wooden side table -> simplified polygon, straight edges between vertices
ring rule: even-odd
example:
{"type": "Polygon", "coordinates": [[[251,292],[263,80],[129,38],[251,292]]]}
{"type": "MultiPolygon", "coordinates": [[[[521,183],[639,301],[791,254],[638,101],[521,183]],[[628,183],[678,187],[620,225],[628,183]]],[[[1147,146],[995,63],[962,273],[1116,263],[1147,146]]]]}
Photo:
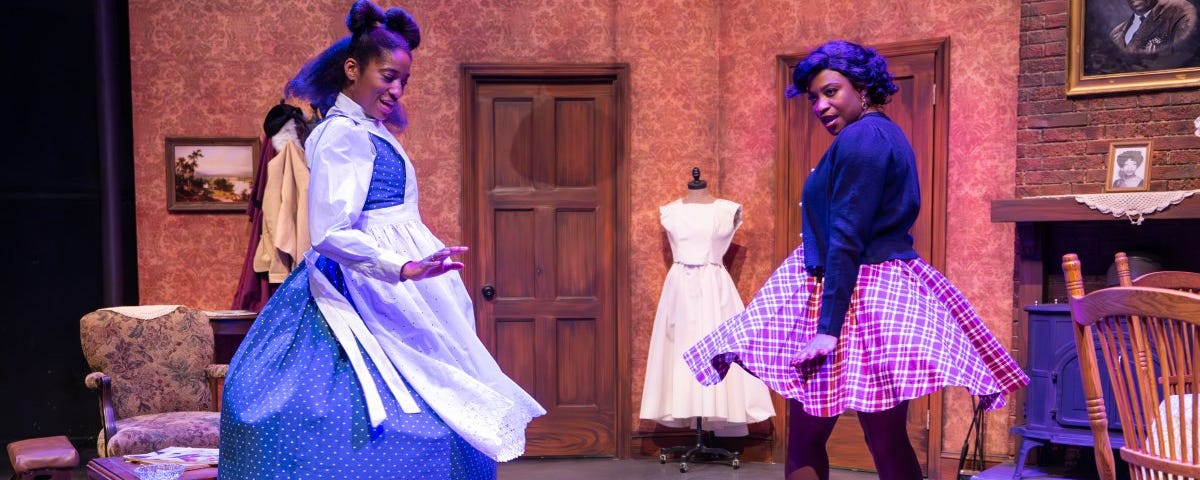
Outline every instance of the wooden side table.
{"type": "MultiPolygon", "coordinates": [[[[139,480],[132,470],[138,465],[117,457],[104,457],[91,460],[87,465],[87,479],[92,480],[139,480]]],[[[217,478],[218,468],[214,467],[187,470],[180,478],[184,480],[208,480],[217,478]]]]}
{"type": "Polygon", "coordinates": [[[224,310],[220,311],[203,311],[208,316],[214,335],[214,364],[228,364],[257,316],[256,312],[244,310],[224,310]]]}

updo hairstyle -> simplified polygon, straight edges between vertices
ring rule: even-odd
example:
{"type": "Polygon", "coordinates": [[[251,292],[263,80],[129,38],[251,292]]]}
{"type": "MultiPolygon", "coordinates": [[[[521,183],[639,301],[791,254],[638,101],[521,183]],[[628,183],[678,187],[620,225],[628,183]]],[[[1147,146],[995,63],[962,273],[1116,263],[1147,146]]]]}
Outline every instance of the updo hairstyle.
{"type": "Polygon", "coordinates": [[[286,85],[283,95],[308,101],[324,115],[333,104],[339,92],[349,84],[343,68],[345,61],[352,57],[361,65],[366,65],[392,50],[401,49],[410,55],[420,45],[421,37],[419,26],[407,11],[394,7],[384,11],[369,0],[357,0],[350,9],[346,18],[346,25],[351,34],[339,40],[304,65],[296,75],[286,85]]]}

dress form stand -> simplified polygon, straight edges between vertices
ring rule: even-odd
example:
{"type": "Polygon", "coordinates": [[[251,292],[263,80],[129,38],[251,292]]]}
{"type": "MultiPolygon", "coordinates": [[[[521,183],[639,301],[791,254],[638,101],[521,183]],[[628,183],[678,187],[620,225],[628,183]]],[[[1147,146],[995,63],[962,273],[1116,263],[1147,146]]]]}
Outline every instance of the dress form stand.
{"type": "Polygon", "coordinates": [[[707,446],[705,442],[705,433],[702,429],[702,417],[696,417],[695,424],[695,446],[674,446],[660,449],[660,464],[665,464],[669,456],[681,452],[679,469],[680,473],[686,473],[689,468],[688,462],[698,460],[707,462],[711,461],[730,460],[730,464],[734,470],[740,468],[739,452],[731,452],[725,448],[707,446]]]}
{"type": "MultiPolygon", "coordinates": [[[[739,453],[722,448],[708,446],[705,442],[705,433],[702,428],[702,417],[695,417],[695,445],[689,446],[684,445],[664,448],[660,449],[660,464],[665,464],[670,456],[681,452],[679,469],[681,473],[687,473],[689,461],[707,461],[730,460],[730,464],[735,470],[740,467],[739,453]]],[[[708,191],[706,181],[700,179],[700,170],[697,166],[692,168],[692,179],[687,185],[688,190],[687,195],[682,199],[683,203],[712,203],[717,199],[708,191]]]]}

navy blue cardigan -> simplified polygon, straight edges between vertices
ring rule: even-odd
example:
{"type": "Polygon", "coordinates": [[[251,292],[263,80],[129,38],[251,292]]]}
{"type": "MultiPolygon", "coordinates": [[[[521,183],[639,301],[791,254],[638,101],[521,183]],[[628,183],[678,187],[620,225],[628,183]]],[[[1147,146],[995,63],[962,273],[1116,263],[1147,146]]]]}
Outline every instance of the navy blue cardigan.
{"type": "Polygon", "coordinates": [[[918,216],[920,205],[918,174],[913,151],[902,130],[883,114],[873,112],[844,127],[806,180],[802,195],[802,237],[805,265],[810,274],[823,276],[824,287],[817,332],[839,337],[857,279],[860,265],[881,263],[888,260],[918,258],[909,231],[918,216]]]}

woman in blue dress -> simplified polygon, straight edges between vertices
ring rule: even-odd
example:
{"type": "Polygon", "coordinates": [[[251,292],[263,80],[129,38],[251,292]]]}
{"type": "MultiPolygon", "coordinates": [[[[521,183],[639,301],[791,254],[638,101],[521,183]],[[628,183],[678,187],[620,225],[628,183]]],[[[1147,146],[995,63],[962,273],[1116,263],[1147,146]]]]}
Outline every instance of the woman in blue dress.
{"type": "Polygon", "coordinates": [[[420,220],[412,163],[384,122],[401,122],[400,98],[408,81],[413,51],[420,43],[419,28],[408,13],[395,7],[385,12],[367,0],[354,3],[346,20],[351,33],[308,63],[288,85],[287,94],[330,108],[305,142],[306,160],[311,171],[308,208],[312,249],[267,303],[233,359],[226,378],[222,411],[219,478],[260,480],[276,478],[491,479],[496,477],[496,462],[513,459],[523,452],[527,422],[546,412],[501,370],[475,334],[472,303],[457,272],[464,266],[451,257],[467,252],[467,247],[443,245],[420,220]]]}

